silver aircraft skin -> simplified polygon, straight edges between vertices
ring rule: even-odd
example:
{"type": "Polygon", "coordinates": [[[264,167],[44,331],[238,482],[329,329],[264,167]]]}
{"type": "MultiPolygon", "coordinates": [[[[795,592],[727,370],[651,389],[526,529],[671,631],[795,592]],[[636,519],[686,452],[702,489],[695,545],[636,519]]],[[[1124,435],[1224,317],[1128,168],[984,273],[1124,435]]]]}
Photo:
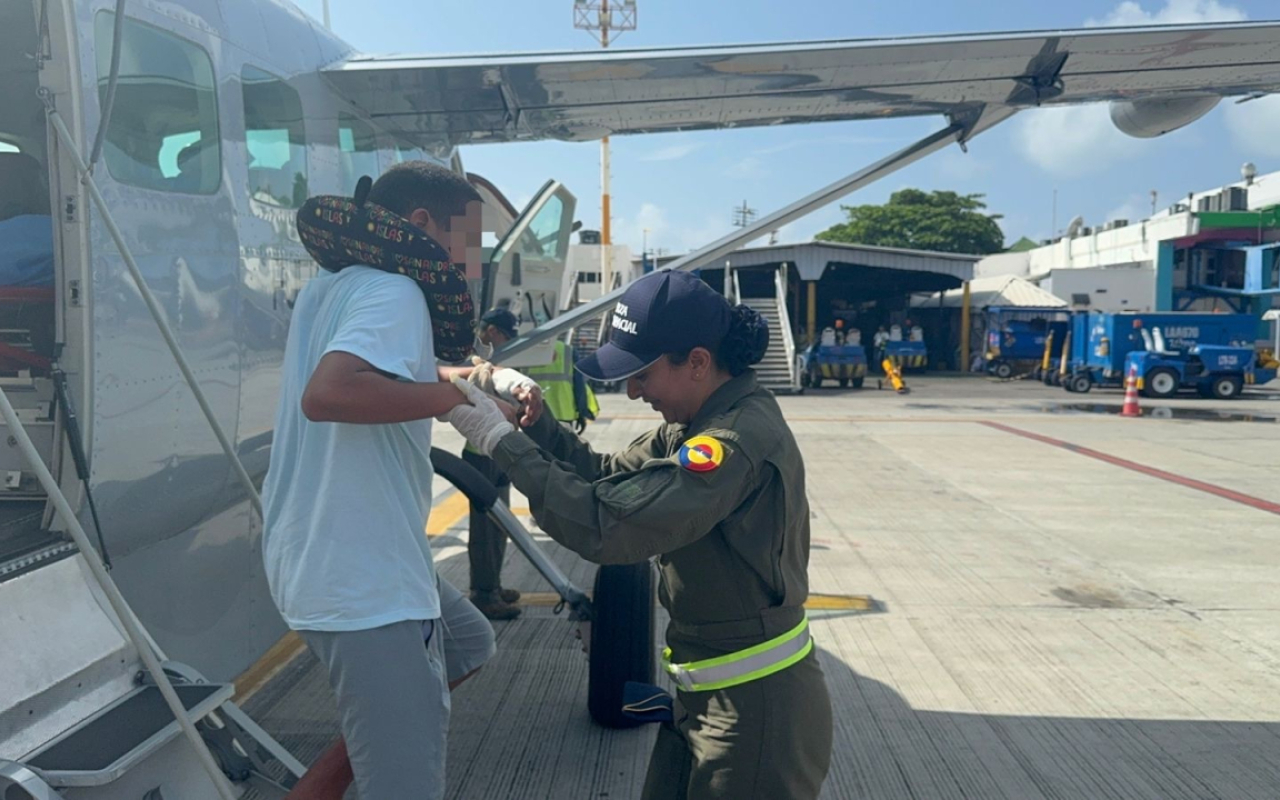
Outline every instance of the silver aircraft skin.
{"type": "MultiPolygon", "coordinates": [[[[920,115],[946,116],[959,143],[1022,108],[1051,103],[1111,101],[1117,126],[1136,136],[1159,135],[1201,117],[1222,96],[1268,93],[1280,86],[1280,25],[1253,24],[707,48],[511,56],[379,59],[362,56],[284,0],[129,0],[125,13],[154,58],[140,68],[126,58],[112,116],[139,126],[110,141],[94,174],[141,268],[250,474],[260,482],[267,468],[282,356],[293,298],[316,269],[293,232],[295,194],[349,193],[358,174],[380,172],[403,158],[426,158],[460,168],[456,145],[550,138],[585,140],[608,134],[920,115]],[[129,138],[172,127],[171,150],[191,144],[189,123],[164,120],[167,90],[203,76],[213,83],[200,97],[205,147],[190,158],[200,168],[184,190],[172,175],[126,176],[129,138]],[[276,109],[296,93],[305,143],[264,139],[262,151],[283,154],[293,185],[254,182],[246,140],[246,93],[264,95],[276,109]]],[[[45,132],[39,99],[19,97],[44,138],[31,146],[50,167],[58,253],[58,328],[92,463],[92,485],[117,583],[169,655],[196,666],[211,679],[234,678],[285,632],[267,591],[260,556],[260,525],[147,311],[119,253],[52,133],[45,132]]],[[[87,155],[102,114],[99,83],[108,71],[113,0],[7,0],[6,23],[24,13],[44,29],[38,82],[87,155]]],[[[49,457],[73,503],[84,498],[61,445],[49,457]]]]}

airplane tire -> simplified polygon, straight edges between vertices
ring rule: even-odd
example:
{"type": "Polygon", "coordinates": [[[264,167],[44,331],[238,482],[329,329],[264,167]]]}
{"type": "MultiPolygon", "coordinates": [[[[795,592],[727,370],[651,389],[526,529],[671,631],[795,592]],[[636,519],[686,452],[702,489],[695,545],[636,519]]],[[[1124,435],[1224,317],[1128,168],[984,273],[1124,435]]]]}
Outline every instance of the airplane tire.
{"type": "Polygon", "coordinates": [[[851,384],[853,388],[858,389],[863,388],[865,378],[862,377],[853,379],[851,384]]]}
{"type": "Polygon", "coordinates": [[[628,681],[654,683],[654,592],[653,569],[648,561],[638,564],[600,566],[597,572],[592,599],[593,617],[591,625],[588,692],[588,709],[593,720],[601,726],[615,729],[635,727],[643,723],[627,718],[622,711],[624,686],[628,681]]]}

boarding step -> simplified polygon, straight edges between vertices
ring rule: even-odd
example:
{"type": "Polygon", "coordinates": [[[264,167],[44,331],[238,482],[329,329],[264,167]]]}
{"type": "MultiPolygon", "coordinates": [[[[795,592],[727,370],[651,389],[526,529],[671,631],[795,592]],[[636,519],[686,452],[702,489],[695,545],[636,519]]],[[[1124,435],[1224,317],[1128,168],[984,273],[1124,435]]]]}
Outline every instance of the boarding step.
{"type": "MultiPolygon", "coordinates": [[[[139,687],[102,709],[25,759],[24,763],[38,772],[54,788],[99,786],[115,781],[181,735],[181,729],[156,685],[139,687]]],[[[199,684],[195,685],[175,685],[174,689],[193,721],[203,719],[233,696],[234,688],[231,684],[199,684]]]]}

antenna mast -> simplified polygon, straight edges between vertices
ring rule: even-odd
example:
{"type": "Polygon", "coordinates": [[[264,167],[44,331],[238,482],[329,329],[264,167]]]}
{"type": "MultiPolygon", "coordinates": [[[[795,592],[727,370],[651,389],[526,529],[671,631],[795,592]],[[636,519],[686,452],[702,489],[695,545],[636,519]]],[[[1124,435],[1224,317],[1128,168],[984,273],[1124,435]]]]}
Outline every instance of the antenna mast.
{"type": "MultiPolygon", "coordinates": [[[[636,0],[574,0],[574,27],[586,31],[606,49],[623,32],[636,30],[637,24],[636,0]]],[[[602,291],[606,294],[612,290],[610,167],[609,137],[605,136],[601,141],[601,211],[602,215],[601,234],[601,269],[602,291]]]]}

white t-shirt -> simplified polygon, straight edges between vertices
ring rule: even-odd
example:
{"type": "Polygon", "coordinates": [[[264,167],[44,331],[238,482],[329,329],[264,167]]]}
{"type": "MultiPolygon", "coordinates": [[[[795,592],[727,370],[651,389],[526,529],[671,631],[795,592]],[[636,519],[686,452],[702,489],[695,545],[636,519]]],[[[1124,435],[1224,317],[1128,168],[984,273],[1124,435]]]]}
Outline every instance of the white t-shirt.
{"type": "Polygon", "coordinates": [[[275,603],[291,629],[337,631],[368,629],[406,620],[428,620],[441,616],[432,555],[424,530],[431,503],[431,421],[369,425],[309,421],[302,412],[300,399],[322,355],[335,351],[347,352],[404,381],[435,382],[437,378],[429,313],[420,289],[411,279],[362,266],[350,266],[337,273],[322,272],[299,293],[287,341],[271,459],[263,493],[265,525],[263,547],[266,574],[275,603]]]}

